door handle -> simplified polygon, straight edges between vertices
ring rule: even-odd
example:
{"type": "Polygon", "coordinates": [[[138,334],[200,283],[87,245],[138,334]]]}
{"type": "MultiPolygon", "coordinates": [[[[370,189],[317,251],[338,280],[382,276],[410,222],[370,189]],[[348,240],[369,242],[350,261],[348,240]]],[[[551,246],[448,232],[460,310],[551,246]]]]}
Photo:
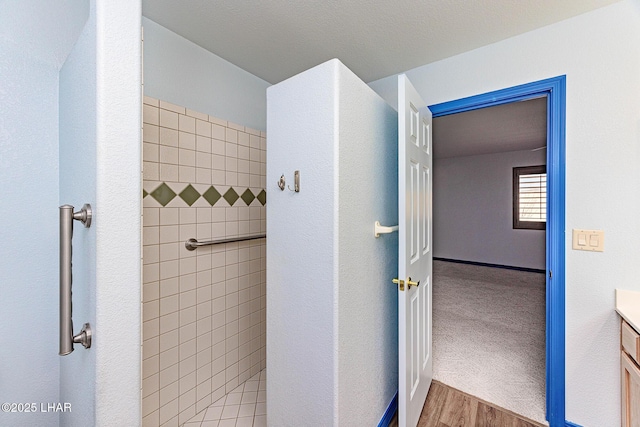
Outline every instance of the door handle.
{"type": "Polygon", "coordinates": [[[415,282],[411,280],[411,277],[408,277],[406,281],[396,278],[392,279],[392,282],[399,285],[399,290],[404,292],[405,282],[410,290],[411,286],[419,286],[420,282],[420,281],[415,282]]]}
{"type": "Polygon", "coordinates": [[[67,205],[60,206],[60,310],[60,326],[59,355],[64,356],[70,354],[74,349],[74,343],[81,343],[85,348],[91,348],[92,331],[89,323],[85,323],[80,333],[73,335],[72,311],[72,247],[73,221],[76,220],[82,222],[86,228],[90,227],[92,218],[92,212],[90,204],[85,204],[81,210],[77,212],[73,212],[73,206],[67,205]]]}

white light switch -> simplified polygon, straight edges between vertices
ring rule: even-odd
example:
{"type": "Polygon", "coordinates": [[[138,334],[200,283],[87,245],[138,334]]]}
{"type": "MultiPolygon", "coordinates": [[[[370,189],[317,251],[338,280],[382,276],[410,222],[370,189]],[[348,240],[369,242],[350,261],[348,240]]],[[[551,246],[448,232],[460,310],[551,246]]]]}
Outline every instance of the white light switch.
{"type": "Polygon", "coordinates": [[[604,252],[604,230],[595,230],[573,229],[572,241],[573,245],[572,246],[574,250],[604,252]]]}

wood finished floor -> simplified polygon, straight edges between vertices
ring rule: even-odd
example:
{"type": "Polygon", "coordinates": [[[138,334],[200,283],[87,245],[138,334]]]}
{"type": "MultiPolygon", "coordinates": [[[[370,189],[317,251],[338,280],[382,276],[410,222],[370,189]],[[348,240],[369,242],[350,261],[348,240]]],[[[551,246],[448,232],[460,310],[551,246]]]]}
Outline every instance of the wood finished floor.
{"type": "MultiPolygon", "coordinates": [[[[443,384],[437,381],[433,381],[418,423],[418,427],[546,427],[541,424],[521,417],[507,410],[493,406],[489,403],[443,384]]],[[[397,414],[390,423],[390,427],[397,427],[397,414]]]]}

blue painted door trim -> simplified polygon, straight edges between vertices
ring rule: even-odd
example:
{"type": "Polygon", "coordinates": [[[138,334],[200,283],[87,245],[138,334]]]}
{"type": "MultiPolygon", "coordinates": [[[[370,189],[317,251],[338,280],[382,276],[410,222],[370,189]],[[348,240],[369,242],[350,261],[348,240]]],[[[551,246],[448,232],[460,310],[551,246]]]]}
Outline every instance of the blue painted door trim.
{"type": "Polygon", "coordinates": [[[556,77],[440,104],[429,106],[434,118],[467,111],[519,101],[547,96],[547,204],[550,208],[548,213],[546,235],[546,258],[547,270],[554,272],[551,279],[547,273],[546,289],[546,415],[551,427],[565,427],[565,242],[565,137],[566,75],[556,77]]]}

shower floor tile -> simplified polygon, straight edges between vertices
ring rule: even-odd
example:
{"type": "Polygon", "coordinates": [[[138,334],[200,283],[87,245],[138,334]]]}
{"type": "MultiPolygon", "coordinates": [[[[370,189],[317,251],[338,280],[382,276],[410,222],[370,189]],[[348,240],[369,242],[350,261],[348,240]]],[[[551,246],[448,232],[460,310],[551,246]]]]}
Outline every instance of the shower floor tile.
{"type": "Polygon", "coordinates": [[[198,414],[193,418],[185,423],[183,427],[266,427],[266,369],[264,369],[252,377],[225,396],[212,404],[204,411],[198,414]]]}

